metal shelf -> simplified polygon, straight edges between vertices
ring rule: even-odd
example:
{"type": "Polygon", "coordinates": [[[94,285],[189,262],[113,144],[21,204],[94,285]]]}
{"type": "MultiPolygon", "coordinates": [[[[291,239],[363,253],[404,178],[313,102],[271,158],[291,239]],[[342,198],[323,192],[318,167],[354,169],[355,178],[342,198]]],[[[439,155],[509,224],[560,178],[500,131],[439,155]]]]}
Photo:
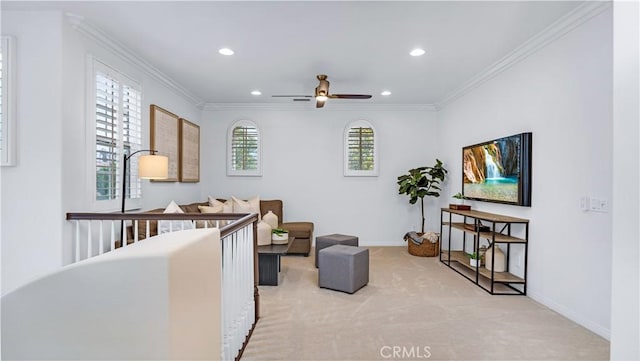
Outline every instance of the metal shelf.
{"type": "MultiPolygon", "coordinates": [[[[458,229],[468,233],[473,233],[484,239],[491,240],[495,239],[496,243],[525,243],[528,241],[525,239],[519,238],[497,232],[485,231],[479,232],[466,228],[465,225],[470,223],[457,222],[451,223],[452,228],[458,229]]],[[[449,222],[443,222],[443,225],[449,225],[449,222]]]]}
{"type": "MultiPolygon", "coordinates": [[[[483,266],[477,267],[471,266],[469,261],[470,257],[469,257],[462,251],[451,251],[451,261],[459,262],[463,266],[475,272],[477,268],[481,276],[491,279],[491,271],[487,269],[483,266]]],[[[494,272],[494,281],[504,283],[524,283],[525,280],[508,272],[494,272]]],[[[442,250],[442,256],[443,260],[448,260],[448,250],[442,250]]]]}
{"type": "Polygon", "coordinates": [[[464,211],[441,208],[441,237],[442,247],[439,258],[441,262],[491,294],[510,295],[526,295],[528,232],[529,221],[525,219],[477,211],[464,211]],[[467,239],[467,234],[473,236],[473,246],[474,252],[478,252],[480,239],[486,239],[491,244],[506,244],[506,272],[491,271],[482,266],[478,267],[471,266],[469,261],[470,257],[464,252],[467,239]],[[509,262],[511,250],[511,245],[520,245],[524,247],[524,278],[515,275],[509,271],[509,262]],[[463,250],[451,250],[451,242],[452,228],[462,232],[463,250]],[[512,224],[524,227],[524,238],[515,237],[511,235],[512,224]],[[491,231],[477,231],[471,228],[480,221],[489,222],[491,231]],[[462,217],[462,221],[453,221],[453,216],[462,217]],[[443,231],[445,227],[448,228],[448,235],[445,239],[443,231]],[[445,221],[445,214],[449,215],[445,221]]]}

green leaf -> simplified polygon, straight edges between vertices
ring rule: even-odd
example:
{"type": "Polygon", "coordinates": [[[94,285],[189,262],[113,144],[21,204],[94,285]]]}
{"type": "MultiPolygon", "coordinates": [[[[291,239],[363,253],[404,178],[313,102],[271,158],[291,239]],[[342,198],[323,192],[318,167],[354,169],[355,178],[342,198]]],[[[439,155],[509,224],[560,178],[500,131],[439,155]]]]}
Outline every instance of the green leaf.
{"type": "MultiPolygon", "coordinates": [[[[419,198],[422,199],[426,196],[439,197],[441,189],[439,185],[444,181],[447,171],[440,160],[436,159],[435,165],[431,167],[425,166],[410,169],[407,173],[397,177],[398,194],[403,194],[409,196],[409,204],[415,204],[419,198]]],[[[422,215],[424,219],[424,209],[422,215]]]]}

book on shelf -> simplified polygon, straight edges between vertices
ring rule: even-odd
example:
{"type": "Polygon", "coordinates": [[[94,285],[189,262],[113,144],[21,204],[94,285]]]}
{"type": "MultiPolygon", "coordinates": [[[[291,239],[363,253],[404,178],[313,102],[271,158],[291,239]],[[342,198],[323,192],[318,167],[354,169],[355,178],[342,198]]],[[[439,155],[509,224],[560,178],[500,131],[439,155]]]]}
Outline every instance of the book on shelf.
{"type": "Polygon", "coordinates": [[[465,223],[464,227],[469,230],[477,232],[486,232],[490,231],[490,227],[485,225],[479,224],[471,224],[465,223]]]}
{"type": "Polygon", "coordinates": [[[471,210],[471,206],[469,205],[451,204],[449,206],[450,209],[457,210],[471,210]]]}

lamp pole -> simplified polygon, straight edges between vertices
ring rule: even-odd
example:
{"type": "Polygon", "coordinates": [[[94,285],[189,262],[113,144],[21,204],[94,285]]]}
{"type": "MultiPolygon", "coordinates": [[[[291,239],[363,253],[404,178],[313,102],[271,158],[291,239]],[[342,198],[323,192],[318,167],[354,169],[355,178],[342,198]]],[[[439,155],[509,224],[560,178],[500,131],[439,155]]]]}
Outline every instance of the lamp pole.
{"type": "Polygon", "coordinates": [[[126,191],[127,169],[127,163],[130,158],[134,155],[141,152],[150,152],[152,156],[153,155],[158,151],[156,150],[139,150],[129,155],[125,154],[124,155],[124,161],[123,166],[124,164],[123,173],[122,192],[121,213],[125,213],[125,207],[126,191]]]}
{"type": "MultiPolygon", "coordinates": [[[[127,163],[130,158],[134,155],[141,152],[150,152],[153,156],[158,150],[139,150],[129,155],[124,154],[123,173],[122,192],[121,196],[122,200],[121,205],[121,213],[124,214],[125,212],[126,188],[127,174],[127,163]]],[[[127,241],[126,238],[126,233],[124,225],[124,218],[121,222],[121,243],[123,247],[127,241]]]]}

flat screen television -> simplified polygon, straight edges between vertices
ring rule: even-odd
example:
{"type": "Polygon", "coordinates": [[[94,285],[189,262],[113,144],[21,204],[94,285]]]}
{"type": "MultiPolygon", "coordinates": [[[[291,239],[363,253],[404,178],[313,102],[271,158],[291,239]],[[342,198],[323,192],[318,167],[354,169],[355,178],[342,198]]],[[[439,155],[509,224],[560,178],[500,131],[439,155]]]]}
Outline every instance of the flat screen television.
{"type": "Polygon", "coordinates": [[[532,133],[522,133],[488,141],[474,145],[463,147],[462,155],[463,177],[462,192],[465,197],[475,200],[509,204],[521,206],[531,206],[531,169],[532,133]]]}

